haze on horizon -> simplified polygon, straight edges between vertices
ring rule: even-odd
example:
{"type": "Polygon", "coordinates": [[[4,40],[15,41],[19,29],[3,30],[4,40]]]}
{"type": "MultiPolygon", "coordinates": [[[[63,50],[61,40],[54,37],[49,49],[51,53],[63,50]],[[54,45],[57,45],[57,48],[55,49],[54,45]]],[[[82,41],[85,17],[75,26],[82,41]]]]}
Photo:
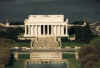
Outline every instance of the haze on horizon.
{"type": "Polygon", "coordinates": [[[0,19],[6,19],[4,18],[8,17],[10,21],[19,21],[23,22],[25,17],[26,17],[31,14],[64,14],[66,18],[67,17],[70,16],[75,17],[86,16],[88,20],[100,20],[100,1],[98,0],[0,0],[0,19]]]}

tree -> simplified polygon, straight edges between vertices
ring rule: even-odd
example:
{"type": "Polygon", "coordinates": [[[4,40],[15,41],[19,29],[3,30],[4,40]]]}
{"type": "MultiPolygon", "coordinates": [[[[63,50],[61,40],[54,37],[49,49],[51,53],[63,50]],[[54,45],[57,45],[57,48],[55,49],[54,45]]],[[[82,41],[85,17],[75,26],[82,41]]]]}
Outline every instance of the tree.
{"type": "Polygon", "coordinates": [[[13,46],[14,42],[13,44],[12,40],[4,38],[0,38],[0,65],[2,66],[7,65],[9,64],[10,56],[11,58],[10,53],[10,48],[13,46]],[[4,65],[2,65],[2,64],[3,64],[4,65]]]}
{"type": "Polygon", "coordinates": [[[100,45],[99,47],[100,43],[100,38],[95,38],[97,39],[92,40],[88,46],[82,47],[79,51],[79,55],[80,61],[84,68],[99,68],[100,66],[100,52],[99,54],[100,50],[100,45]]]}

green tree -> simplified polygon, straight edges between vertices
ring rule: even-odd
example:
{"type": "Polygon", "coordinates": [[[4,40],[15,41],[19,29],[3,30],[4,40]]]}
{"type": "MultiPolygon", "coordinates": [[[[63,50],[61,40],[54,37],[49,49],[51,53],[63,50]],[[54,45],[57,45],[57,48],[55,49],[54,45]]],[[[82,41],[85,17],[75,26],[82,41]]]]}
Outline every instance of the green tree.
{"type": "Polygon", "coordinates": [[[11,55],[10,57],[10,48],[12,47],[14,43],[13,44],[12,40],[3,38],[0,38],[0,65],[1,67],[5,65],[8,65],[11,55]]]}
{"type": "Polygon", "coordinates": [[[100,43],[100,38],[95,38],[95,39],[91,41],[89,45],[81,48],[79,52],[79,55],[80,61],[84,68],[99,68],[100,66],[100,52],[99,54],[100,50],[100,45],[99,47],[100,43]]]}

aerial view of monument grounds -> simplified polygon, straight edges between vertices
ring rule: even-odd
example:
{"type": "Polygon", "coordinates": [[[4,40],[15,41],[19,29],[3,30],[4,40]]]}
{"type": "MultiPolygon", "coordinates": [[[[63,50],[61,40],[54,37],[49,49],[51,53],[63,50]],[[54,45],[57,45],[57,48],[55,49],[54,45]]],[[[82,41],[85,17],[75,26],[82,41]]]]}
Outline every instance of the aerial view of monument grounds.
{"type": "Polygon", "coordinates": [[[100,7],[100,1],[98,0],[49,0],[0,0],[0,68],[100,68],[100,7]]]}

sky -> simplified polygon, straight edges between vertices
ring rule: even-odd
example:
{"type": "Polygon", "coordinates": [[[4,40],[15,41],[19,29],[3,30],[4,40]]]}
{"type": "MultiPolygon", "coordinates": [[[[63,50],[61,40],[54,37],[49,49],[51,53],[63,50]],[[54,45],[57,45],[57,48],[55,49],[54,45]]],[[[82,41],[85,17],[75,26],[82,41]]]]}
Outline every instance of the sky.
{"type": "Polygon", "coordinates": [[[79,18],[81,16],[85,16],[89,21],[96,20],[100,20],[100,0],[0,0],[0,19],[6,20],[4,19],[8,17],[9,19],[9,21],[18,22],[23,22],[25,18],[29,15],[34,14],[64,14],[66,18],[69,17],[75,18],[79,18]]]}

